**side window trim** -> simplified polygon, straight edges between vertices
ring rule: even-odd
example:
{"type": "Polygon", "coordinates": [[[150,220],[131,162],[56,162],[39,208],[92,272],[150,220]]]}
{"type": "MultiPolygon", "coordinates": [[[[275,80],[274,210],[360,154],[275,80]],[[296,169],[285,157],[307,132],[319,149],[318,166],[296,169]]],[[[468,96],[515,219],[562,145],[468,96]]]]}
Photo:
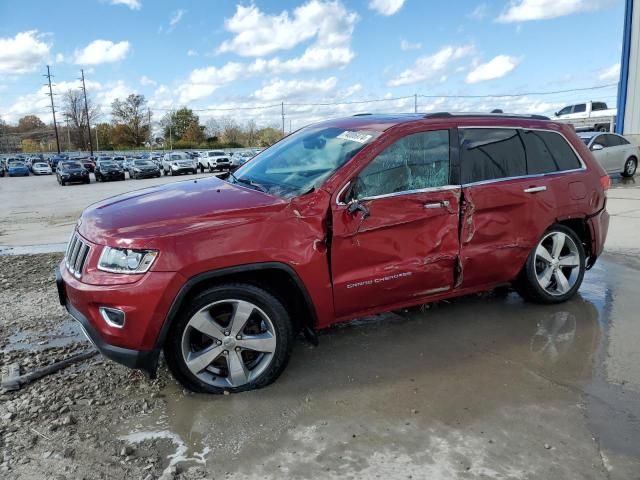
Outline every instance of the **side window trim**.
{"type": "MultiPolygon", "coordinates": [[[[493,179],[465,183],[460,185],[463,187],[501,182],[509,180],[513,180],[529,178],[536,178],[554,175],[559,175],[573,172],[586,170],[587,168],[585,163],[581,156],[570,141],[566,137],[563,133],[553,130],[541,128],[526,128],[526,130],[530,130],[555,133],[555,134],[560,135],[572,150],[581,164],[581,168],[536,174],[531,174],[493,179]]],[[[493,125],[489,126],[476,126],[466,125],[458,127],[459,130],[472,129],[501,129],[524,130],[522,127],[493,125]]]]}

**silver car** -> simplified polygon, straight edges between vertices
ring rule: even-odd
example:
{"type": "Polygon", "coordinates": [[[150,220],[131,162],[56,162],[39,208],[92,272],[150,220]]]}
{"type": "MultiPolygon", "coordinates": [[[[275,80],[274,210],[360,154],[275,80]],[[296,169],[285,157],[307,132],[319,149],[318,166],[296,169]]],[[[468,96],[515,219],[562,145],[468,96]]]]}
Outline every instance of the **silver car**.
{"type": "Polygon", "coordinates": [[[632,144],[626,139],[619,135],[611,133],[589,132],[581,132],[577,134],[589,148],[596,159],[607,173],[619,173],[625,177],[631,177],[635,175],[640,155],[640,148],[632,144]]]}

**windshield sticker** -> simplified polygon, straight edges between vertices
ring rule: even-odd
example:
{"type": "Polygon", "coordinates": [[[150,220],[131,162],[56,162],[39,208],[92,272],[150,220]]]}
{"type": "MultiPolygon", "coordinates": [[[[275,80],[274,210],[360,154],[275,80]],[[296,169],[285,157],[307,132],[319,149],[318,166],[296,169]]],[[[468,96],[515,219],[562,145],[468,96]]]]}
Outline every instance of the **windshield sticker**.
{"type": "Polygon", "coordinates": [[[343,133],[339,134],[336,138],[355,142],[363,144],[368,142],[374,135],[353,131],[344,131],[343,133]]]}

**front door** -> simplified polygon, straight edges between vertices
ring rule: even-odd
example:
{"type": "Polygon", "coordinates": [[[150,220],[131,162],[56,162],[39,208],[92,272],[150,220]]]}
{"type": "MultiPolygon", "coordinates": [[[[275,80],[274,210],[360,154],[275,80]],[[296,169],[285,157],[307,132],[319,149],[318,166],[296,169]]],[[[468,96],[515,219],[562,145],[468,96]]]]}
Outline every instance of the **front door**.
{"type": "Polygon", "coordinates": [[[458,249],[458,236],[460,187],[450,185],[449,129],[416,133],[405,136],[382,150],[352,181],[346,197],[333,205],[333,230],[331,258],[336,316],[346,317],[387,306],[415,303],[420,303],[420,299],[453,289],[458,249]]]}

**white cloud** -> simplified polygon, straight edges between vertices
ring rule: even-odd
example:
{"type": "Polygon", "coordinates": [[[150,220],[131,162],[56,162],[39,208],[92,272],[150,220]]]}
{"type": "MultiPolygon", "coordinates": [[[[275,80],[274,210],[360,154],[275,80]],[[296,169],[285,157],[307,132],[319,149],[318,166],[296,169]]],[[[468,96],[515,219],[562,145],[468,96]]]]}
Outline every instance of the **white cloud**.
{"type": "Polygon", "coordinates": [[[470,84],[496,79],[503,77],[512,71],[519,64],[519,59],[506,55],[498,55],[486,63],[477,65],[469,72],[466,78],[466,82],[470,84]]]}
{"type": "Polygon", "coordinates": [[[57,53],[55,57],[55,63],[64,63],[65,59],[64,55],[61,53],[57,53]]]}
{"type": "Polygon", "coordinates": [[[143,75],[140,79],[139,81],[142,86],[154,86],[158,83],[145,75],[143,75]]]}
{"type": "Polygon", "coordinates": [[[275,79],[265,86],[252,94],[252,97],[261,101],[269,101],[289,99],[300,97],[322,94],[326,94],[335,90],[337,83],[337,77],[331,77],[321,80],[292,80],[286,81],[275,79]]]}
{"type": "Polygon", "coordinates": [[[139,0],[110,0],[111,5],[123,5],[128,7],[132,10],[140,10],[142,6],[141,1],[139,0]]]}
{"type": "Polygon", "coordinates": [[[488,11],[488,7],[486,3],[482,3],[478,5],[467,15],[467,16],[472,19],[480,21],[486,18],[488,11]]]}
{"type": "Polygon", "coordinates": [[[599,80],[609,82],[618,81],[620,77],[620,65],[621,64],[617,63],[605,69],[601,70],[599,76],[598,75],[599,80]]]}
{"type": "Polygon", "coordinates": [[[511,0],[509,6],[497,19],[498,22],[505,23],[522,22],[535,20],[550,19],[577,13],[597,10],[612,4],[612,0],[511,0]]]}
{"type": "Polygon", "coordinates": [[[187,52],[187,56],[191,57],[196,56],[198,56],[198,52],[192,49],[189,49],[187,52]]]}
{"type": "Polygon", "coordinates": [[[45,62],[50,52],[50,45],[43,41],[36,30],[31,30],[18,33],[13,37],[0,37],[0,73],[11,74],[20,74],[34,71],[36,69],[45,62]]]}
{"type": "Polygon", "coordinates": [[[125,58],[129,50],[130,46],[129,41],[122,41],[117,43],[107,40],[95,40],[79,51],[75,52],[75,64],[94,65],[119,61],[125,58]]]}
{"type": "Polygon", "coordinates": [[[242,56],[261,57],[282,50],[288,50],[301,43],[315,38],[315,46],[325,48],[341,47],[349,44],[354,26],[358,18],[357,13],[348,11],[339,1],[311,0],[294,9],[291,15],[286,10],[277,15],[270,15],[263,12],[255,5],[246,6],[238,5],[234,16],[225,20],[225,28],[235,35],[232,39],[224,41],[217,49],[218,53],[235,53],[242,56]]]}
{"type": "Polygon", "coordinates": [[[412,43],[404,39],[402,39],[400,45],[401,50],[406,51],[418,49],[422,48],[422,44],[419,42],[412,43]]]}
{"type": "Polygon", "coordinates": [[[418,58],[412,68],[404,70],[397,76],[389,81],[386,85],[393,87],[418,83],[433,78],[437,75],[439,78],[443,73],[447,66],[454,61],[470,55],[474,50],[474,45],[466,45],[462,46],[448,46],[444,47],[437,52],[431,55],[418,58]]]}
{"type": "Polygon", "coordinates": [[[382,15],[389,16],[393,15],[399,11],[402,7],[405,0],[370,0],[368,5],[369,9],[373,10],[382,15]]]}
{"type": "Polygon", "coordinates": [[[175,26],[180,22],[186,12],[187,11],[183,9],[179,9],[171,13],[171,15],[169,21],[169,26],[167,32],[168,33],[174,30],[175,26]]]}

